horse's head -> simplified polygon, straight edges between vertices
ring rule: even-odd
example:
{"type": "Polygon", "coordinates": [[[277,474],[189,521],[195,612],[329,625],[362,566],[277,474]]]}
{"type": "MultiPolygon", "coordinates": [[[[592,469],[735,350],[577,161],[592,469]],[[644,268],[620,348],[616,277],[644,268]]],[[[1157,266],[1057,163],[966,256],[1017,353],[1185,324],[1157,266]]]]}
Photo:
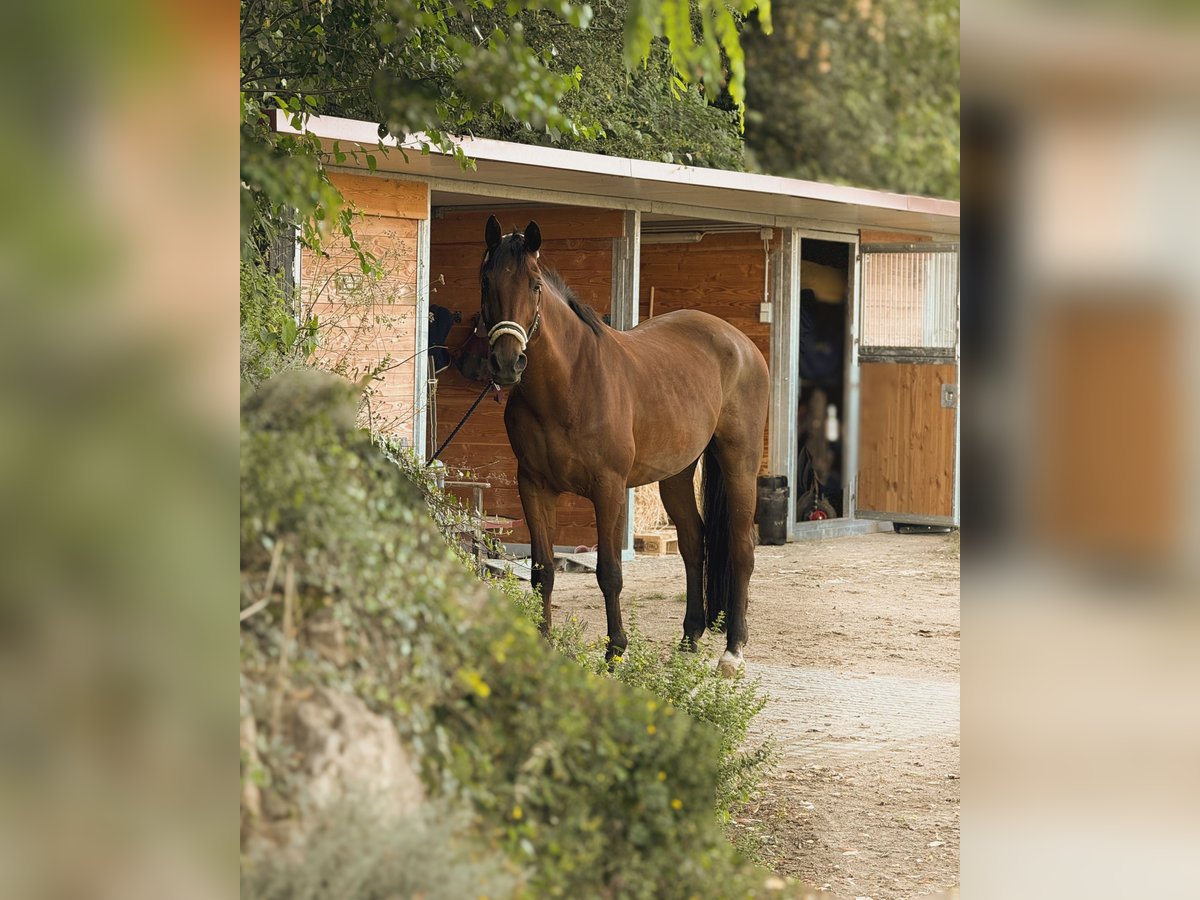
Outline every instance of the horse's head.
{"type": "Polygon", "coordinates": [[[485,234],[487,247],[480,270],[482,322],[487,329],[490,348],[489,363],[490,375],[497,385],[510,386],[518,383],[527,363],[526,348],[539,324],[542,286],[541,273],[537,260],[541,237],[538,225],[531,220],[524,233],[502,235],[499,221],[493,216],[488,219],[485,234]]]}

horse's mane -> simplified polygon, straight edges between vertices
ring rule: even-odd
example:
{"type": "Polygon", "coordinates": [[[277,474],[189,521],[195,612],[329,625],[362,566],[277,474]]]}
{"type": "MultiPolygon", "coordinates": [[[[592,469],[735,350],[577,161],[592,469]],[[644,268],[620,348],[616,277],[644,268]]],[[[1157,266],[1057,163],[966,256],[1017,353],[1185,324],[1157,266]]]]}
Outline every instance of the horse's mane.
{"type": "MultiPolygon", "coordinates": [[[[548,266],[541,266],[541,275],[566,302],[579,319],[584,322],[598,337],[602,332],[602,320],[597,312],[589,305],[580,300],[573,290],[568,286],[560,273],[548,266]]],[[[511,260],[522,270],[526,269],[524,246],[524,236],[518,232],[505,237],[492,251],[486,254],[481,265],[481,283],[485,280],[488,272],[502,257],[511,260]]]]}
{"type": "Polygon", "coordinates": [[[582,321],[598,336],[602,333],[602,320],[594,308],[580,300],[574,292],[566,283],[561,274],[552,268],[546,266],[541,269],[543,279],[551,284],[551,285],[568,304],[578,318],[582,321]]]}

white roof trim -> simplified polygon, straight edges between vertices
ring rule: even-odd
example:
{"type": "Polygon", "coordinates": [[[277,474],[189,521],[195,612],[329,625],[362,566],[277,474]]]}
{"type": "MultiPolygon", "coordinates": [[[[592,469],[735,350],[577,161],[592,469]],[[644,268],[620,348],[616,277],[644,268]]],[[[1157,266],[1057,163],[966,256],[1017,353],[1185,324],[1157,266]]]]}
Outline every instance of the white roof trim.
{"type": "MultiPolygon", "coordinates": [[[[421,152],[424,135],[409,135],[402,144],[394,136],[382,141],[384,146],[407,149],[409,160],[396,152],[378,160],[379,169],[417,177],[435,177],[464,182],[510,183],[528,189],[537,185],[539,173],[552,183],[547,189],[646,202],[646,207],[666,203],[724,211],[735,217],[740,212],[796,219],[811,218],[871,227],[902,228],[958,234],[959,202],[772,176],[646,161],[479,138],[454,139],[456,144],[479,165],[476,171],[463,171],[452,157],[431,147],[427,155],[421,152]],[[563,175],[572,177],[571,185],[563,184],[563,175]]],[[[371,122],[326,116],[308,118],[303,130],[318,137],[327,148],[337,141],[345,151],[359,147],[368,150],[379,147],[378,126],[371,122]]],[[[281,111],[276,114],[275,129],[284,133],[299,133],[281,111]]]]}

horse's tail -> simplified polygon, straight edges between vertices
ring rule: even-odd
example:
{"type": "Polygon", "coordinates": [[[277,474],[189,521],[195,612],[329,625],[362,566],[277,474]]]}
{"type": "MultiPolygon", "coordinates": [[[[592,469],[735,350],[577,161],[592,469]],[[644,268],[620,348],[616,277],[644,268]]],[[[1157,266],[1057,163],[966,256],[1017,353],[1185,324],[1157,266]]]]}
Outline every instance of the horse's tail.
{"type": "Polygon", "coordinates": [[[714,438],[709,443],[704,454],[702,474],[702,491],[705,556],[705,593],[707,624],[711,629],[722,614],[727,618],[733,578],[730,550],[730,522],[725,477],[721,467],[714,438]]]}

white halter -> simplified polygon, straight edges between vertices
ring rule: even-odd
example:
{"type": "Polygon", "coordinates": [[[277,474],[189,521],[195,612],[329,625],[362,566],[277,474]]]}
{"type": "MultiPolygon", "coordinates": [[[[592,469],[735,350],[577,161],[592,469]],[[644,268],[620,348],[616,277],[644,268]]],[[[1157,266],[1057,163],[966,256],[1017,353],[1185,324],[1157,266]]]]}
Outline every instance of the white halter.
{"type": "Polygon", "coordinates": [[[499,337],[505,334],[514,336],[520,345],[517,353],[523,353],[527,347],[529,336],[524,327],[514,321],[507,320],[496,323],[488,330],[489,345],[493,345],[499,337]]]}
{"type": "MultiPolygon", "coordinates": [[[[502,335],[509,334],[516,338],[519,343],[518,353],[523,353],[528,345],[530,337],[537,329],[540,322],[540,308],[541,294],[539,285],[537,292],[538,296],[533,323],[528,332],[520,323],[510,320],[503,320],[491,326],[488,331],[489,346],[493,345],[502,335]]],[[[490,257],[490,249],[483,256],[485,265],[490,257]]],[[[534,252],[535,259],[540,258],[540,252],[534,252]]],[[[504,236],[509,237],[514,234],[521,236],[517,231],[504,236]]]]}

